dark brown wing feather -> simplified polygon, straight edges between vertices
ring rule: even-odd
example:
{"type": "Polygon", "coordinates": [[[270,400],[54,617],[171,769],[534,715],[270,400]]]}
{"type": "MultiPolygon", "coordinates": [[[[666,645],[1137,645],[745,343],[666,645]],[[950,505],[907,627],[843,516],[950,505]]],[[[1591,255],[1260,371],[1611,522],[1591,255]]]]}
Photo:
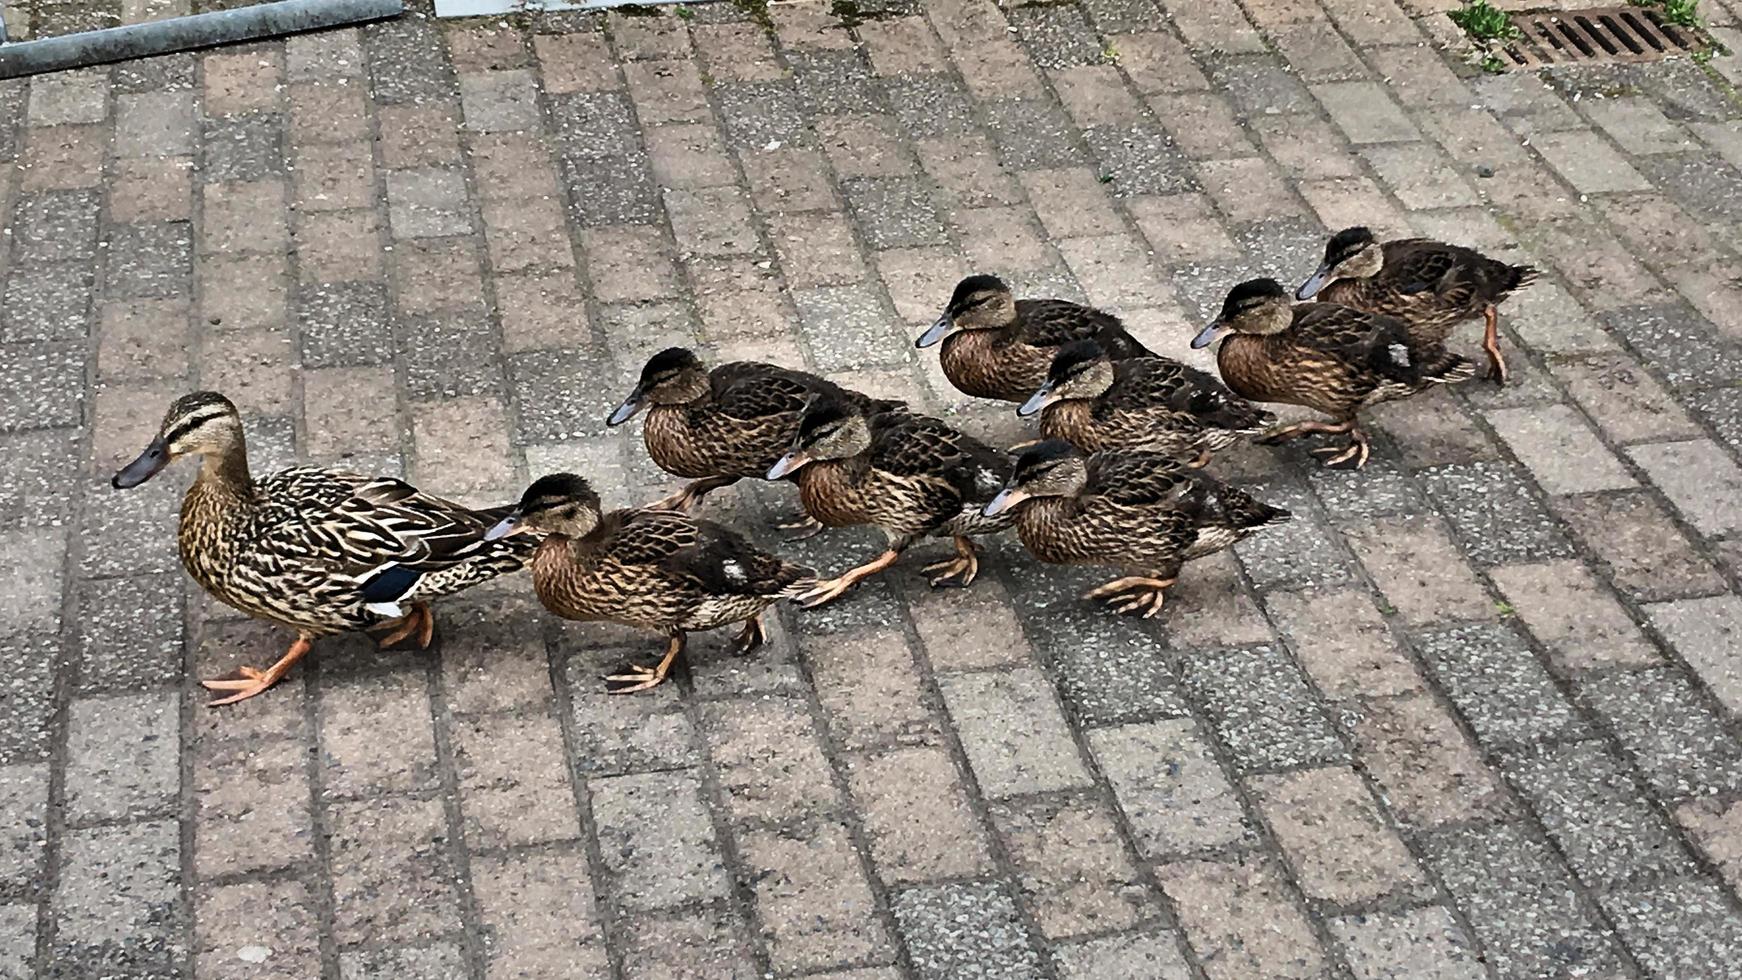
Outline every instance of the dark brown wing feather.
{"type": "Polygon", "coordinates": [[[1093,339],[1114,359],[1147,355],[1151,353],[1128,332],[1118,317],[1100,310],[1059,299],[1027,299],[1017,301],[1016,306],[1020,328],[1018,340],[1033,347],[1056,348],[1080,340],[1093,339]]]}

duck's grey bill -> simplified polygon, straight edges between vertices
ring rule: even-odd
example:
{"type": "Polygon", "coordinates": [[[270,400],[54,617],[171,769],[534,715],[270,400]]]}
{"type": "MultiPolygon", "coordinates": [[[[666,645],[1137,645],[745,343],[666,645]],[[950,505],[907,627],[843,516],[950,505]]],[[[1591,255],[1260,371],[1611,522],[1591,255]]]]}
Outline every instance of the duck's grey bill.
{"type": "Polygon", "coordinates": [[[169,454],[164,440],[160,436],[154,439],[140,455],[116,473],[112,478],[112,486],[117,489],[127,489],[139,486],[163,469],[169,463],[169,454]]]}
{"type": "Polygon", "coordinates": [[[1302,284],[1296,292],[1295,299],[1303,301],[1310,299],[1329,284],[1331,269],[1327,266],[1321,266],[1311,277],[1302,284]]]}
{"type": "Polygon", "coordinates": [[[1194,349],[1203,349],[1215,341],[1224,329],[1220,321],[1211,323],[1191,340],[1190,347],[1194,349]]]}
{"type": "Polygon", "coordinates": [[[949,313],[945,313],[915,340],[915,346],[922,349],[935,345],[945,337],[954,325],[949,313]]]}
{"type": "Polygon", "coordinates": [[[482,538],[486,541],[495,541],[520,532],[524,529],[520,522],[520,515],[516,512],[508,515],[486,530],[482,538]]]}
{"type": "Polygon", "coordinates": [[[644,403],[644,396],[639,392],[635,392],[610,414],[606,421],[607,426],[616,426],[626,422],[639,412],[644,403]]]}

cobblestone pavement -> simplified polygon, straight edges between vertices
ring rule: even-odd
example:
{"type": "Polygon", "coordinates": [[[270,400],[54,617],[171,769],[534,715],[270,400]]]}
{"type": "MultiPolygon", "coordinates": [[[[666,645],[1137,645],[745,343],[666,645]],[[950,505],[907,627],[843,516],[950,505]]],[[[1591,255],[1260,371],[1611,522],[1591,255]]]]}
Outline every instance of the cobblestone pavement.
{"type": "MultiPolygon", "coordinates": [[[[1437,11],[1378,0],[1093,0],[1013,6],[949,0],[923,10],[777,5],[768,20],[723,3],[665,16],[554,18],[516,26],[420,19],[0,85],[0,274],[0,976],[259,978],[642,977],[1473,978],[1742,977],[1742,568],[1742,114],[1731,59],[1571,74],[1466,77],[1426,41],[1445,32],[1437,11]],[[913,559],[825,612],[783,612],[770,652],[739,660],[706,635],[679,680],[643,697],[605,697],[599,675],[658,639],[541,616],[521,576],[442,605],[441,641],[426,654],[329,639],[268,696],[212,711],[191,677],[276,657],[287,635],[208,605],[178,569],[171,532],[187,466],[123,495],[106,476],[145,442],[170,397],[199,385],[225,390],[247,413],[255,469],[334,459],[477,502],[510,499],[533,474],[573,467],[623,505],[669,489],[630,434],[600,424],[647,353],[672,343],[800,365],[917,403],[1003,440],[1022,432],[1007,407],[967,404],[910,341],[969,269],[1118,310],[1147,343],[1176,356],[1230,283],[1266,271],[1294,284],[1314,268],[1325,229],[1356,222],[1475,244],[1548,270],[1503,316],[1516,381],[1501,391],[1479,382],[1377,411],[1376,460],[1358,475],[1320,471],[1301,451],[1242,450],[1216,467],[1295,511],[1295,522],[1193,566],[1156,623],[1120,621],[1074,598],[1093,575],[1039,567],[1002,542],[971,590],[928,591],[913,559]]],[[[792,505],[784,486],[722,493],[710,513],[766,535],[792,505]]],[[[828,570],[869,554],[871,536],[840,532],[795,550],[828,570]]]]}

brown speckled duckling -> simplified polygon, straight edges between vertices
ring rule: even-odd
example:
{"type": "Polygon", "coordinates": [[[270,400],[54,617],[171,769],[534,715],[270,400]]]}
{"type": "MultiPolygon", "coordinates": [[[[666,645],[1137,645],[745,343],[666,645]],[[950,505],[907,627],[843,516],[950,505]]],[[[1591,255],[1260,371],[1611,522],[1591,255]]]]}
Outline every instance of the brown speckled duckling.
{"type": "Polygon", "coordinates": [[[1114,566],[1131,573],[1085,593],[1086,599],[1105,599],[1115,612],[1154,616],[1164,605],[1164,590],[1176,582],[1183,563],[1227,548],[1260,528],[1285,523],[1292,515],[1186,467],[1164,454],[1136,451],[1102,451],[1085,457],[1065,442],[1049,439],[1021,454],[1005,487],[985,508],[987,514],[1015,513],[1018,538],[1036,559],[1054,564],[1114,566]]]}
{"type": "Polygon", "coordinates": [[[1114,359],[1151,354],[1127,332],[1117,316],[1059,299],[1014,299],[1009,287],[996,276],[974,275],[960,281],[941,317],[915,341],[921,349],[942,342],[941,363],[945,374],[957,389],[968,395],[1014,402],[1024,402],[1045,380],[1048,369],[1059,348],[1073,341],[1092,338],[1114,359]]]}
{"type": "Polygon", "coordinates": [[[1234,444],[1242,435],[1256,435],[1276,422],[1276,416],[1236,396],[1210,374],[1164,357],[1138,357],[1112,361],[1092,339],[1067,344],[1055,357],[1046,381],[1018,410],[1021,416],[1041,415],[1040,428],[1045,437],[1065,440],[1085,452],[1113,449],[1146,450],[1190,460],[1193,467],[1205,465],[1213,453],[1234,444]]]}
{"type": "Polygon", "coordinates": [[[492,540],[531,530],[546,532],[531,561],[534,590],[547,610],[569,620],[614,622],[661,632],[670,638],[664,655],[654,667],[631,665],[628,673],[607,677],[608,691],[619,694],[645,690],[661,684],[684,647],[687,633],[743,621],[736,648],[747,653],[767,640],[761,614],[778,599],[798,596],[815,584],[814,572],[761,550],[727,527],[670,510],[626,509],[603,513],[600,498],[582,477],[561,472],[540,478],[527,489],[518,505],[487,533],[492,540]]]}
{"type": "Polygon", "coordinates": [[[806,598],[806,606],[820,605],[839,597],[858,582],[894,564],[906,547],[927,536],[952,537],[957,557],[925,567],[933,587],[953,580],[966,587],[977,575],[978,555],[971,536],[996,532],[1009,526],[1009,517],[986,517],[981,510],[1001,486],[1010,457],[933,418],[903,413],[868,415],[853,405],[821,399],[808,410],[790,451],[771,468],[770,479],[796,472],[802,504],[808,514],[829,528],[873,524],[885,532],[889,547],[874,560],[819,584],[806,598]]]}
{"type": "Polygon", "coordinates": [[[1469,248],[1426,239],[1408,239],[1379,243],[1367,227],[1351,227],[1336,234],[1327,245],[1324,263],[1295,293],[1300,301],[1314,298],[1404,320],[1417,342],[1442,343],[1457,324],[1480,316],[1486,318],[1483,346],[1489,357],[1492,380],[1503,385],[1508,373],[1498,344],[1497,306],[1513,292],[1530,284],[1538,275],[1536,268],[1506,264],[1469,248]]]}
{"type": "Polygon", "coordinates": [[[1358,424],[1357,413],[1367,406],[1410,396],[1439,384],[1468,380],[1475,372],[1470,361],[1447,350],[1442,343],[1417,340],[1401,320],[1330,303],[1291,304],[1287,291],[1273,279],[1255,279],[1236,286],[1227,296],[1220,315],[1196,336],[1191,347],[1204,348],[1227,334],[1216,354],[1222,380],[1237,394],[1255,401],[1301,405],[1331,415],[1336,422],[1302,421],[1267,436],[1264,441],[1276,442],[1313,432],[1349,434],[1348,446],[1319,448],[1315,453],[1336,453],[1325,465],[1353,462],[1353,468],[1363,467],[1370,453],[1368,438],[1358,424]]]}
{"type": "Polygon", "coordinates": [[[651,458],[663,471],[695,481],[652,507],[689,511],[709,493],[745,478],[760,479],[790,446],[808,401],[819,396],[842,400],[872,411],[889,411],[903,407],[899,401],[878,400],[841,387],[815,375],[760,362],[731,362],[708,370],[691,350],[669,347],[648,359],[632,392],[607,419],[607,426],[619,426],[647,407],[643,440],[651,458]]]}

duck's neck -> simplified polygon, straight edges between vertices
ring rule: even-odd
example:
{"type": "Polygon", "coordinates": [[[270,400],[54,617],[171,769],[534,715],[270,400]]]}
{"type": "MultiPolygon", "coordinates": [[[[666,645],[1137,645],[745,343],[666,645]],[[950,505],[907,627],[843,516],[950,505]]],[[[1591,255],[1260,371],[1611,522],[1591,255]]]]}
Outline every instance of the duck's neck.
{"type": "Polygon", "coordinates": [[[250,473],[244,444],[238,441],[225,451],[205,455],[197,481],[212,491],[230,494],[242,499],[251,499],[254,494],[254,483],[250,473]]]}
{"type": "Polygon", "coordinates": [[[249,474],[245,451],[239,443],[224,453],[205,455],[199,474],[183,499],[178,537],[184,563],[197,580],[212,589],[222,590],[225,586],[227,571],[236,552],[249,544],[247,528],[258,503],[255,485],[249,474]]]}

